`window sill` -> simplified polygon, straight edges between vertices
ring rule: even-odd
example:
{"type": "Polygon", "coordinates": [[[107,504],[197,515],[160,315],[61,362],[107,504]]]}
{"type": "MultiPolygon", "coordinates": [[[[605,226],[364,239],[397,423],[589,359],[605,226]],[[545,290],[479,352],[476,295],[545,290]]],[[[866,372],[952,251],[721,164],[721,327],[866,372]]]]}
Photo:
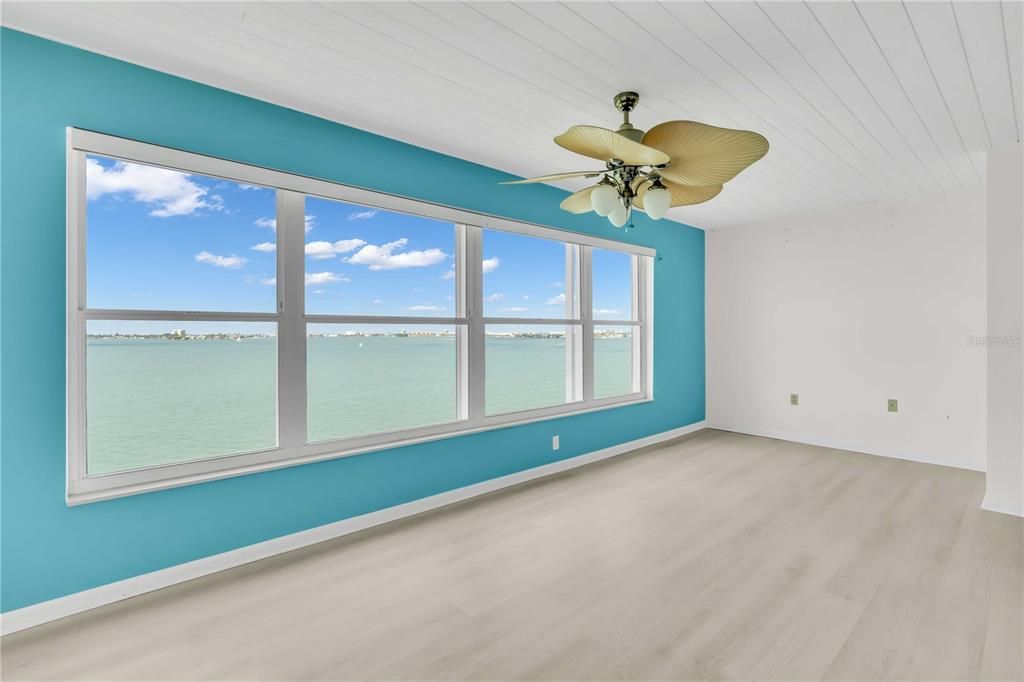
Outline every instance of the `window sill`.
{"type": "MultiPolygon", "coordinates": [[[[655,398],[628,396],[621,400],[606,399],[599,404],[581,409],[566,409],[551,413],[541,410],[531,413],[501,415],[487,419],[488,423],[471,426],[459,423],[451,429],[431,434],[379,442],[372,444],[308,454],[306,450],[332,446],[332,444],[314,444],[305,446],[300,454],[259,463],[237,465],[200,473],[178,475],[151,481],[107,488],[85,492],[68,492],[66,496],[66,506],[74,506],[206,482],[369,453],[472,434],[629,406],[653,402],[655,398]]],[[[188,467],[184,464],[175,466],[188,467]]]]}

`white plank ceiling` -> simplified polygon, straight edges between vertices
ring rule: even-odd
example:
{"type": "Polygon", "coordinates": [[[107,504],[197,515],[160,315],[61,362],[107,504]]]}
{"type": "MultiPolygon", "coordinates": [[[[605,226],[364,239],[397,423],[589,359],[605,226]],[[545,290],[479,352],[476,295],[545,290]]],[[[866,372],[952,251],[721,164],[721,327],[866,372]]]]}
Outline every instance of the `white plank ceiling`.
{"type": "Polygon", "coordinates": [[[524,176],[593,167],[592,163],[554,145],[550,139],[574,123],[616,127],[620,118],[610,101],[618,90],[638,90],[642,100],[633,122],[644,129],[664,120],[686,119],[761,132],[772,143],[769,155],[729,184],[720,196],[704,205],[674,209],[671,218],[707,228],[937,192],[984,182],[986,150],[1020,140],[1022,105],[1022,4],[1018,2],[805,2],[567,3],[505,2],[336,3],[320,2],[142,2],[3,3],[4,25],[278,104],[524,176]]]}

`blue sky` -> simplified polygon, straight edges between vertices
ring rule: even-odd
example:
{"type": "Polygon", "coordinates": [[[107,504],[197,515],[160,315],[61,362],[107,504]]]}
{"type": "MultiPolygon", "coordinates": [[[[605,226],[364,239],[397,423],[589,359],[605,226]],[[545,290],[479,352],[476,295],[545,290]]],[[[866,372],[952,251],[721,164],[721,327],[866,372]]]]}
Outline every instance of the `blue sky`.
{"type": "MultiPolygon", "coordinates": [[[[271,189],[92,156],[87,159],[87,238],[88,306],[94,308],[274,312],[276,257],[275,194],[271,189]]],[[[455,232],[453,224],[313,197],[306,202],[306,304],[308,313],[453,317],[455,232]]],[[[507,317],[560,317],[564,314],[565,246],[556,242],[489,230],[484,235],[485,315],[507,317]]],[[[594,316],[620,320],[629,316],[629,258],[626,254],[594,250],[594,316]]],[[[104,330],[136,331],[127,322],[103,326],[104,330]]]]}

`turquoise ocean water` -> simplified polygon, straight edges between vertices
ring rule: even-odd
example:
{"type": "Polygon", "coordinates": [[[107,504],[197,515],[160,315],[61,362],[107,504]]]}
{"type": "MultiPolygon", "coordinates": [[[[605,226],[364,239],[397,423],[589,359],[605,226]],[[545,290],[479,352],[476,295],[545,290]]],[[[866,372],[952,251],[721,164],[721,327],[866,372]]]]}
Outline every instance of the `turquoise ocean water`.
{"type": "MultiPolygon", "coordinates": [[[[276,447],[277,339],[271,338],[174,340],[158,338],[135,339],[89,338],[87,352],[87,445],[89,474],[100,474],[276,447]]],[[[456,416],[455,339],[449,336],[312,336],[308,344],[308,439],[310,443],[452,421],[456,416]]],[[[559,338],[488,337],[486,343],[486,410],[493,414],[560,404],[565,400],[565,341],[559,338]]],[[[625,394],[630,386],[630,338],[595,338],[595,391],[598,396],[625,394]]]]}

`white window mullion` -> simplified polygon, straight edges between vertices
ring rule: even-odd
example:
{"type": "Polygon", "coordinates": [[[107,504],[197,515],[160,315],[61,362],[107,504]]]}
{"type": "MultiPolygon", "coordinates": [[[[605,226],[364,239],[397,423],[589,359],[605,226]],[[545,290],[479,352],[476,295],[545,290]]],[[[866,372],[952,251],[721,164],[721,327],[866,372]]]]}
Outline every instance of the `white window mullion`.
{"type": "Polygon", "coordinates": [[[593,308],[592,301],[593,284],[592,279],[592,247],[586,246],[580,246],[580,312],[582,320],[582,372],[583,400],[588,403],[594,400],[594,327],[592,315],[593,308]]]}
{"type": "Polygon", "coordinates": [[[214,311],[137,310],[131,309],[85,309],[83,314],[87,320],[139,320],[195,322],[208,321],[232,321],[277,322],[279,313],[220,312],[214,311]]]}
{"type": "MultiPolygon", "coordinates": [[[[456,356],[456,418],[461,420],[468,419],[470,415],[470,406],[469,336],[467,324],[455,324],[456,356]]],[[[467,226],[463,224],[456,224],[455,284],[456,317],[465,319],[467,315],[467,266],[467,226]]]]}
{"type": "Polygon", "coordinates": [[[643,317],[640,308],[640,302],[643,300],[642,295],[641,284],[642,258],[634,254],[630,254],[630,261],[631,270],[630,275],[631,286],[630,309],[629,320],[639,320],[643,317]]]}
{"type": "Polygon", "coordinates": [[[653,364],[654,342],[654,306],[654,274],[655,260],[650,257],[641,257],[642,265],[639,280],[643,289],[640,300],[640,327],[643,343],[640,350],[641,360],[641,389],[645,398],[650,399],[654,397],[653,364]]]}
{"type": "Polygon", "coordinates": [[[278,430],[279,446],[286,451],[296,450],[306,443],[307,396],[306,383],[306,348],[304,235],[305,231],[305,200],[302,194],[285,190],[277,190],[277,281],[279,322],[278,327],[278,430]]]}
{"type": "MultiPolygon", "coordinates": [[[[583,374],[582,363],[582,341],[581,328],[574,324],[567,324],[565,328],[565,391],[567,404],[583,399],[582,378],[583,374]]],[[[575,244],[565,243],[565,271],[564,275],[566,299],[564,314],[567,319],[578,318],[580,309],[578,265],[579,261],[579,246],[575,244]]]]}
{"type": "Polygon", "coordinates": [[[564,318],[569,319],[577,319],[580,314],[580,286],[579,275],[577,267],[579,246],[571,243],[565,243],[565,252],[564,276],[565,284],[565,295],[564,318]]]}
{"type": "Polygon", "coordinates": [[[485,337],[486,329],[483,316],[482,229],[474,226],[466,226],[465,288],[466,314],[468,321],[468,415],[471,423],[479,423],[485,417],[485,337]]]}
{"type": "Polygon", "coordinates": [[[631,255],[632,319],[638,320],[640,324],[631,328],[631,392],[640,393],[644,391],[646,368],[644,364],[642,349],[646,342],[647,332],[644,322],[646,318],[646,313],[641,304],[645,300],[646,282],[645,272],[646,268],[645,258],[631,255]]]}

